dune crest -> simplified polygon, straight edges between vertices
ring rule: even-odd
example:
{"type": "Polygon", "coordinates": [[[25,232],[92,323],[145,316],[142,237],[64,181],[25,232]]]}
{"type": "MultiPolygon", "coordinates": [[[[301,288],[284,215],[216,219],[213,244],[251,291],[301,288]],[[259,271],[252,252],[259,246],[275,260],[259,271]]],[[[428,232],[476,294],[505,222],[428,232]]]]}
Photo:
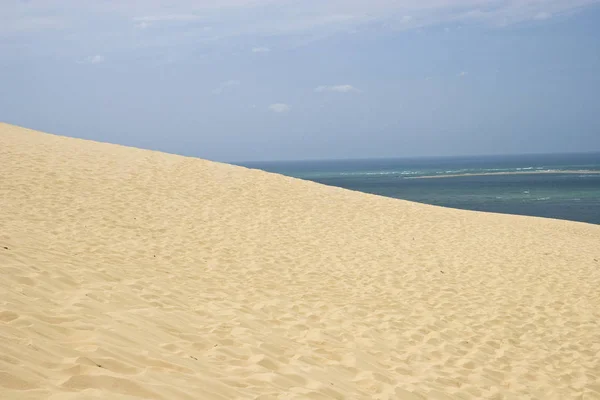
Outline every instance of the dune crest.
{"type": "Polygon", "coordinates": [[[145,150],[52,135],[0,123],[0,398],[5,399],[450,399],[600,399],[600,226],[557,220],[453,210],[364,194],[245,168],[145,150]]]}

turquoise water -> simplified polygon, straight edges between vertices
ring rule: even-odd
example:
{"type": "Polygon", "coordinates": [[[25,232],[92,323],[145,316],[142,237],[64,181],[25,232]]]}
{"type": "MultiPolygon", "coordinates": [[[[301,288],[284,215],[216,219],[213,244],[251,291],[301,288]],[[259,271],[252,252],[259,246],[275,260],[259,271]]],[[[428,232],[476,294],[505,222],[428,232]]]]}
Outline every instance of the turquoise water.
{"type": "Polygon", "coordinates": [[[600,153],[574,154],[458,157],[398,159],[308,161],[240,163],[241,165],[309,180],[332,186],[424,203],[463,209],[554,218],[600,224],[600,175],[591,172],[600,172],[600,153]],[[419,178],[425,176],[437,176],[480,173],[510,173],[506,175],[463,176],[437,179],[419,178]],[[556,171],[576,171],[572,174],[552,173],[556,171]],[[540,171],[551,172],[540,175],[540,171]]]}

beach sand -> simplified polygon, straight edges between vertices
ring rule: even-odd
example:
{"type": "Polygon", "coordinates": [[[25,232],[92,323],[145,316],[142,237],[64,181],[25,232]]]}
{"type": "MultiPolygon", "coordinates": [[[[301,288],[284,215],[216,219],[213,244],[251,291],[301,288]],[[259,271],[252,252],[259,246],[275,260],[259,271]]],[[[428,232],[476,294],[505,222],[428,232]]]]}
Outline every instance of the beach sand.
{"type": "Polygon", "coordinates": [[[566,221],[447,209],[350,191],[245,168],[133,148],[50,135],[0,123],[0,399],[600,399],[600,226],[566,221]]]}

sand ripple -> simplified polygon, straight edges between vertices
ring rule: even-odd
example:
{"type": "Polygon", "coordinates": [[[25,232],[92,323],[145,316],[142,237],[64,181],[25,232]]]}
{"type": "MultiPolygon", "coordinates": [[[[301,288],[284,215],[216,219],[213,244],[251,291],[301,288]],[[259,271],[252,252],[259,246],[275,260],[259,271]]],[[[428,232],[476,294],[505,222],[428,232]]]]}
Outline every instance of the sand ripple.
{"type": "Polygon", "coordinates": [[[0,123],[0,295],[0,398],[13,399],[478,399],[600,399],[600,226],[572,222],[452,210],[368,195],[238,167],[136,149],[53,136],[0,123]]]}

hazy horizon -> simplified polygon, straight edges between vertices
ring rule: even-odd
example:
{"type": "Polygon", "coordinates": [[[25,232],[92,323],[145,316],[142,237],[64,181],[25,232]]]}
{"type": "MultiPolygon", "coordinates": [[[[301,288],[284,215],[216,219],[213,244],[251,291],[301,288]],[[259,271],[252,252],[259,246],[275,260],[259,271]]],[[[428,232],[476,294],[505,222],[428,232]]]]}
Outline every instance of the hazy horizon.
{"type": "Polygon", "coordinates": [[[102,141],[225,162],[286,161],[578,153],[600,152],[600,16],[600,3],[596,0],[486,0],[457,0],[451,4],[435,0],[307,1],[230,0],[219,3],[192,0],[106,3],[81,3],[73,0],[23,1],[0,5],[0,86],[0,121],[55,134],[102,141]]]}
{"type": "Polygon", "coordinates": [[[520,153],[486,154],[468,154],[446,155],[423,155],[388,157],[377,157],[363,158],[359,157],[345,158],[317,158],[295,159],[270,159],[249,161],[245,160],[226,160],[221,162],[235,163],[233,164],[256,163],[277,163],[281,162],[284,163],[322,161],[355,161],[394,160],[407,160],[430,159],[440,159],[447,158],[451,159],[468,158],[477,158],[512,157],[536,156],[563,155],[591,155],[600,154],[600,151],[596,150],[590,151],[566,152],[520,153]]]}

